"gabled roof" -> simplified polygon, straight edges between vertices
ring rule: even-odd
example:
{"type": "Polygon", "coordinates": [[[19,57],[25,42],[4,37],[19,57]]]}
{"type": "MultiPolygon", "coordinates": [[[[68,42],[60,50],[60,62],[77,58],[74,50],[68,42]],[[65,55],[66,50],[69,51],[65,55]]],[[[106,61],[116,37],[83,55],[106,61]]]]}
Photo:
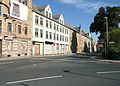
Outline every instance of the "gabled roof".
{"type": "Polygon", "coordinates": [[[59,17],[63,14],[55,14],[57,15],[53,15],[54,20],[55,19],[59,19],[59,17]]]}
{"type": "Polygon", "coordinates": [[[46,7],[49,6],[48,4],[41,7],[39,7],[37,8],[41,11],[45,10],[46,7]]]}
{"type": "Polygon", "coordinates": [[[32,10],[38,12],[39,12],[38,7],[34,5],[32,5],[32,10]]]}
{"type": "MultiPolygon", "coordinates": [[[[43,13],[43,11],[39,9],[43,9],[42,8],[34,5],[32,6],[33,12],[35,12],[43,16],[45,16],[43,13]]],[[[60,22],[56,19],[60,19],[58,18],[63,14],[56,14],[56,16],[55,14],[51,20],[55,21],[55,22],[59,23],[60,22]]],[[[79,33],[79,32],[70,25],[69,25],[65,23],[64,26],[70,28],[70,29],[75,31],[79,33]]],[[[49,6],[47,5],[46,4],[43,8],[44,10],[45,6],[49,6]]]]}

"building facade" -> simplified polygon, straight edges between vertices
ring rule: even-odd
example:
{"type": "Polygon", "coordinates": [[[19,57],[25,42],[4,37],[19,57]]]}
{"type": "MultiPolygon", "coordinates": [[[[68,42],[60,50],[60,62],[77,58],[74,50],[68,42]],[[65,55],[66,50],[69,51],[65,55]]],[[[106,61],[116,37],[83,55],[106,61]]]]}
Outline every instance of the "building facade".
{"type": "Polygon", "coordinates": [[[86,46],[89,48],[89,52],[91,48],[90,47],[91,39],[87,36],[79,31],[70,26],[65,24],[64,18],[62,14],[58,14],[54,15],[52,12],[51,7],[48,5],[42,6],[44,7],[33,6],[32,4],[32,0],[1,0],[0,3],[0,56],[4,57],[17,56],[36,55],[55,55],[64,54],[79,53],[85,51],[85,44],[86,42],[86,46]]]}
{"type": "Polygon", "coordinates": [[[65,54],[69,53],[69,39],[68,41],[69,35],[69,28],[66,27],[64,23],[64,19],[62,14],[53,15],[52,11],[49,5],[48,5],[41,7],[33,6],[33,10],[32,14],[33,18],[33,29],[32,33],[33,31],[32,39],[33,55],[52,55],[65,54]]]}
{"type": "Polygon", "coordinates": [[[20,56],[31,55],[31,49],[32,47],[31,48],[32,41],[31,43],[32,32],[31,34],[32,28],[32,0],[1,0],[0,3],[0,54],[2,57],[9,56],[7,57],[12,56],[20,56]]]}
{"type": "Polygon", "coordinates": [[[81,52],[92,52],[92,40],[88,33],[86,33],[82,30],[81,29],[80,34],[79,38],[80,37],[79,41],[80,47],[79,45],[80,51],[81,52]]]}

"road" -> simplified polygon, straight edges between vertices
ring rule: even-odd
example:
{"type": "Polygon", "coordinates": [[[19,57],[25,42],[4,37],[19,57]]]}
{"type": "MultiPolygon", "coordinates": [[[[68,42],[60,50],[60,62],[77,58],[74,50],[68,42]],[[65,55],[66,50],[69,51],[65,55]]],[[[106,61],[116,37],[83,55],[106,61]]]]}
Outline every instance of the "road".
{"type": "Polygon", "coordinates": [[[14,60],[4,61],[0,61],[0,86],[120,86],[120,64],[116,64],[100,63],[99,61],[93,60],[86,58],[77,58],[73,56],[59,56],[55,57],[56,56],[52,57],[35,57],[24,59],[14,60]]]}

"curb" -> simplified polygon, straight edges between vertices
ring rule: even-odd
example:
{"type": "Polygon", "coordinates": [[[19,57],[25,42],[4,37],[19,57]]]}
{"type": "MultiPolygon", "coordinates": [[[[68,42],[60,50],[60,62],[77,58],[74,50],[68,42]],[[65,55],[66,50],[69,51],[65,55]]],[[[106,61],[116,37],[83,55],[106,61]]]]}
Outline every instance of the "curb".
{"type": "Polygon", "coordinates": [[[15,56],[17,57],[1,57],[0,60],[1,61],[14,60],[21,59],[25,59],[33,57],[31,56],[19,56],[21,57],[15,56]]]}
{"type": "Polygon", "coordinates": [[[109,63],[116,64],[120,64],[120,61],[112,60],[101,60],[98,62],[109,63]]]}
{"type": "Polygon", "coordinates": [[[23,59],[36,58],[43,58],[41,57],[46,58],[54,56],[68,56],[72,54],[65,54],[63,55],[44,55],[32,56],[33,55],[29,56],[22,56],[10,57],[0,57],[0,61],[4,61],[11,60],[23,59]]]}

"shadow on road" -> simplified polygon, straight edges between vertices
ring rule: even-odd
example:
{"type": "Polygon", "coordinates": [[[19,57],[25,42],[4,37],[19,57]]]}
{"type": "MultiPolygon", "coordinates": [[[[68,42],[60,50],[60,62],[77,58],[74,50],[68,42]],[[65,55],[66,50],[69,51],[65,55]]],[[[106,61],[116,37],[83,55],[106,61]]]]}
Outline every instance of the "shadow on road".
{"type": "Polygon", "coordinates": [[[105,79],[117,81],[120,81],[120,79],[116,79],[107,77],[105,77],[94,75],[86,74],[74,72],[72,72],[68,70],[63,70],[63,72],[71,74],[83,76],[92,77],[105,79]]]}

